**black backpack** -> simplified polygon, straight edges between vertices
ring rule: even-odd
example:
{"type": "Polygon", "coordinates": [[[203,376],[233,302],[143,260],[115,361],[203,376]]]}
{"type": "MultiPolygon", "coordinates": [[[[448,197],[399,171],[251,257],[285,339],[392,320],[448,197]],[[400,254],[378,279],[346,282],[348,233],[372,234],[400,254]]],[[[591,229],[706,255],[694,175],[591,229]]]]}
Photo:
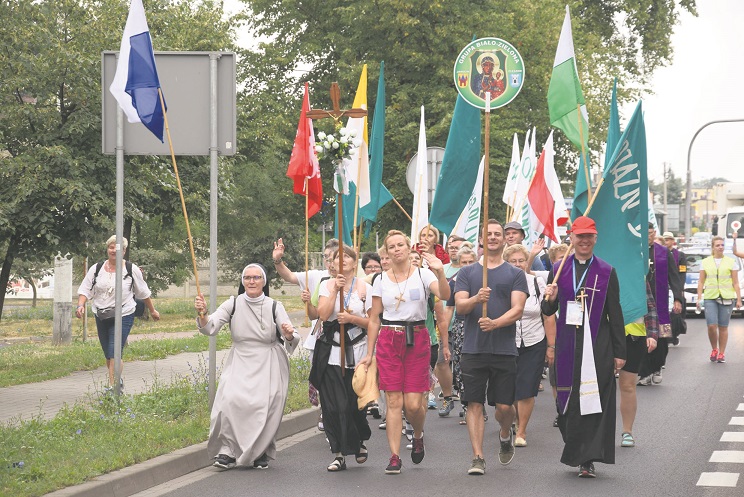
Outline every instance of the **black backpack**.
{"type": "MultiPolygon", "coordinates": [[[[272,304],[272,313],[276,335],[279,342],[283,344],[284,340],[276,324],[276,314],[277,302],[275,299],[272,304]]],[[[240,292],[237,296],[233,297],[233,306],[230,315],[230,321],[229,325],[231,329],[232,323],[232,319],[236,309],[236,305],[237,299],[240,294],[245,292],[244,291],[240,292]]]]}
{"type": "MultiPolygon", "coordinates": [[[[138,299],[135,297],[134,299],[136,307],[135,306],[134,317],[140,317],[144,315],[145,308],[145,304],[143,300],[138,299]]],[[[93,276],[92,287],[94,287],[96,283],[98,274],[106,261],[102,261],[97,263],[95,267],[95,271],[93,276]]],[[[132,285],[135,286],[135,285],[132,273],[132,262],[128,261],[125,261],[126,274],[124,278],[128,277],[132,279],[132,285]]]]}

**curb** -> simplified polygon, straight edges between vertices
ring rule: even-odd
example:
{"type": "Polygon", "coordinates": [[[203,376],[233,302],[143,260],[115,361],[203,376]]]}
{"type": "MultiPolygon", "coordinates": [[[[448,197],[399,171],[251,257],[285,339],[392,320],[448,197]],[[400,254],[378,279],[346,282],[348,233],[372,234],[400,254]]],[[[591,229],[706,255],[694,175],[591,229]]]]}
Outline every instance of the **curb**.
{"type": "MultiPolygon", "coordinates": [[[[207,441],[168,453],[141,463],[106,474],[98,476],[85,483],[55,491],[45,495],[50,497],[127,497],[195,471],[211,466],[212,460],[207,457],[207,441]]],[[[277,441],[317,426],[318,408],[310,408],[284,416],[277,434],[277,441]]]]}

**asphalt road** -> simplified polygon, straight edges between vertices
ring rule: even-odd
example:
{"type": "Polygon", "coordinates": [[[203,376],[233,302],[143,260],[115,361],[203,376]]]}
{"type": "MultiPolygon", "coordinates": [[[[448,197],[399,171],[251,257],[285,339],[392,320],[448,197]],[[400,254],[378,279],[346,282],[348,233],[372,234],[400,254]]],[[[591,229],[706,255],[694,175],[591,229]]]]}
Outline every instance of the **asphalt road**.
{"type": "MultiPolygon", "coordinates": [[[[708,356],[710,351],[703,319],[688,319],[688,334],[682,337],[680,345],[671,348],[662,385],[638,388],[639,409],[634,430],[637,446],[633,448],[616,448],[616,465],[597,464],[598,478],[591,480],[577,478],[575,469],[559,463],[562,446],[559,430],[551,425],[556,411],[545,379],[546,392],[540,394],[527,434],[528,447],[517,449],[514,462],[502,467],[497,460],[497,425],[491,414],[486,426],[486,475],[467,476],[471,453],[466,427],[459,425],[455,410],[450,418],[439,418],[435,411],[429,411],[426,426],[426,457],[420,465],[413,465],[408,450],[402,449],[403,472],[395,476],[383,474],[389,457],[384,431],[377,429],[377,421],[370,418],[373,428],[369,460],[360,466],[347,457],[348,470],[335,474],[324,469],[333,460],[324,437],[318,430],[310,430],[287,440],[267,471],[237,468],[226,472],[208,468],[140,493],[139,497],[167,496],[171,497],[238,496],[295,496],[305,494],[330,496],[371,495],[491,495],[506,492],[511,496],[690,496],[744,496],[744,479],[738,476],[744,468],[744,319],[732,320],[726,364],[709,363],[708,356]],[[724,478],[737,479],[733,487],[701,486],[701,474],[728,473],[724,478]],[[739,436],[742,442],[720,441],[739,436]],[[733,458],[742,462],[711,462],[733,458]],[[740,417],[742,425],[731,425],[740,417]]],[[[715,474],[702,477],[720,481],[721,475],[715,474]]],[[[618,412],[618,446],[621,431],[618,412]]]]}

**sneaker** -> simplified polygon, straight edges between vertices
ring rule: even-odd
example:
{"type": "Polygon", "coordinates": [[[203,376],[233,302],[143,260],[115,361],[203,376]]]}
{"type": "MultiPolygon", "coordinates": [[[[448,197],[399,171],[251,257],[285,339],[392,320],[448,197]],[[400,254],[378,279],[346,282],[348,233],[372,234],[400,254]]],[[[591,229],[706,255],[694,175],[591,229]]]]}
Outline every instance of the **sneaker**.
{"type": "Polygon", "coordinates": [[[386,429],[386,420],[383,420],[378,426],[379,429],[384,430],[386,429]]]}
{"type": "Polygon", "coordinates": [[[713,349],[710,355],[710,361],[712,362],[716,362],[719,354],[718,353],[718,349],[713,349]]]}
{"type": "Polygon", "coordinates": [[[590,463],[583,464],[579,467],[579,471],[578,476],[582,478],[595,478],[596,476],[594,464],[590,462],[590,463]]]}
{"type": "Polygon", "coordinates": [[[499,460],[502,465],[507,465],[511,462],[513,458],[515,453],[514,442],[514,436],[513,432],[509,429],[509,439],[505,441],[500,441],[499,460]]]}
{"type": "Polygon", "coordinates": [[[719,353],[717,357],[717,362],[720,363],[724,363],[726,362],[725,357],[723,353],[719,353]]]}
{"type": "Polygon", "coordinates": [[[442,403],[442,407],[439,409],[438,414],[441,417],[445,417],[449,416],[451,412],[454,408],[454,403],[451,397],[445,397],[442,403]]]}
{"type": "Polygon", "coordinates": [[[402,431],[402,434],[405,435],[409,443],[413,440],[414,432],[414,430],[411,424],[406,420],[405,425],[402,431]]]}
{"type": "Polygon", "coordinates": [[[317,427],[319,431],[325,431],[324,429],[324,425],[322,417],[322,412],[319,416],[318,420],[317,427]]]}
{"type": "Polygon", "coordinates": [[[663,377],[662,378],[662,373],[661,371],[657,371],[652,374],[652,383],[656,385],[662,383],[663,377]]]}
{"type": "Polygon", "coordinates": [[[541,375],[543,380],[548,378],[549,369],[548,367],[544,367],[541,375]]]}
{"type": "Polygon", "coordinates": [[[382,417],[378,403],[372,403],[368,409],[368,414],[372,416],[375,419],[379,419],[382,417]]]}
{"type": "Polygon", "coordinates": [[[224,469],[233,469],[236,465],[236,459],[225,454],[220,454],[215,457],[215,462],[214,460],[213,466],[218,467],[224,469]]]}
{"type": "Polygon", "coordinates": [[[400,474],[402,466],[402,461],[398,455],[393,454],[390,459],[389,464],[385,470],[385,474],[400,474]]]}
{"type": "Polygon", "coordinates": [[[648,386],[652,385],[652,375],[648,375],[648,376],[642,378],[638,381],[637,385],[640,386],[648,386]]]}
{"type": "Polygon", "coordinates": [[[485,460],[479,456],[476,456],[472,461],[470,469],[468,471],[468,475],[484,475],[485,471],[485,460]]]}
{"type": "Polygon", "coordinates": [[[629,432],[624,432],[622,435],[621,447],[634,447],[635,445],[634,439],[632,435],[633,434],[627,433],[629,432]]]}
{"type": "Polygon", "coordinates": [[[553,422],[553,427],[558,427],[558,422],[559,418],[560,417],[556,416],[553,422]]]}
{"type": "Polygon", "coordinates": [[[253,462],[253,467],[257,469],[268,469],[269,464],[268,461],[268,456],[264,453],[257,459],[253,462]]]}
{"type": "Polygon", "coordinates": [[[430,392],[428,396],[428,401],[427,406],[429,410],[437,409],[437,406],[436,397],[430,392]]]}
{"type": "Polygon", "coordinates": [[[425,451],[424,445],[423,434],[422,434],[421,438],[413,438],[412,442],[412,446],[411,459],[414,464],[418,464],[424,459],[425,451]]]}

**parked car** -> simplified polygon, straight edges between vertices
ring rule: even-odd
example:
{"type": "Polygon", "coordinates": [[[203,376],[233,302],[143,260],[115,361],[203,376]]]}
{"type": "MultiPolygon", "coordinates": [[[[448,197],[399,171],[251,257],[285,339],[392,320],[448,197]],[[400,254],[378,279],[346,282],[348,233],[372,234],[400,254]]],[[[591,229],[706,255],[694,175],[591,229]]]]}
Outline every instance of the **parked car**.
{"type": "MultiPolygon", "coordinates": [[[[710,246],[706,247],[691,247],[683,249],[687,259],[687,266],[686,281],[684,286],[684,290],[686,302],[686,315],[695,315],[695,310],[697,303],[697,289],[699,278],[699,274],[702,267],[702,260],[711,254],[710,246]]],[[[728,239],[724,251],[724,256],[733,258],[736,262],[738,270],[738,277],[741,294],[744,296],[744,270],[742,270],[743,260],[733,255],[731,240],[728,239]]],[[[739,315],[743,311],[735,311],[739,315]]]]}

